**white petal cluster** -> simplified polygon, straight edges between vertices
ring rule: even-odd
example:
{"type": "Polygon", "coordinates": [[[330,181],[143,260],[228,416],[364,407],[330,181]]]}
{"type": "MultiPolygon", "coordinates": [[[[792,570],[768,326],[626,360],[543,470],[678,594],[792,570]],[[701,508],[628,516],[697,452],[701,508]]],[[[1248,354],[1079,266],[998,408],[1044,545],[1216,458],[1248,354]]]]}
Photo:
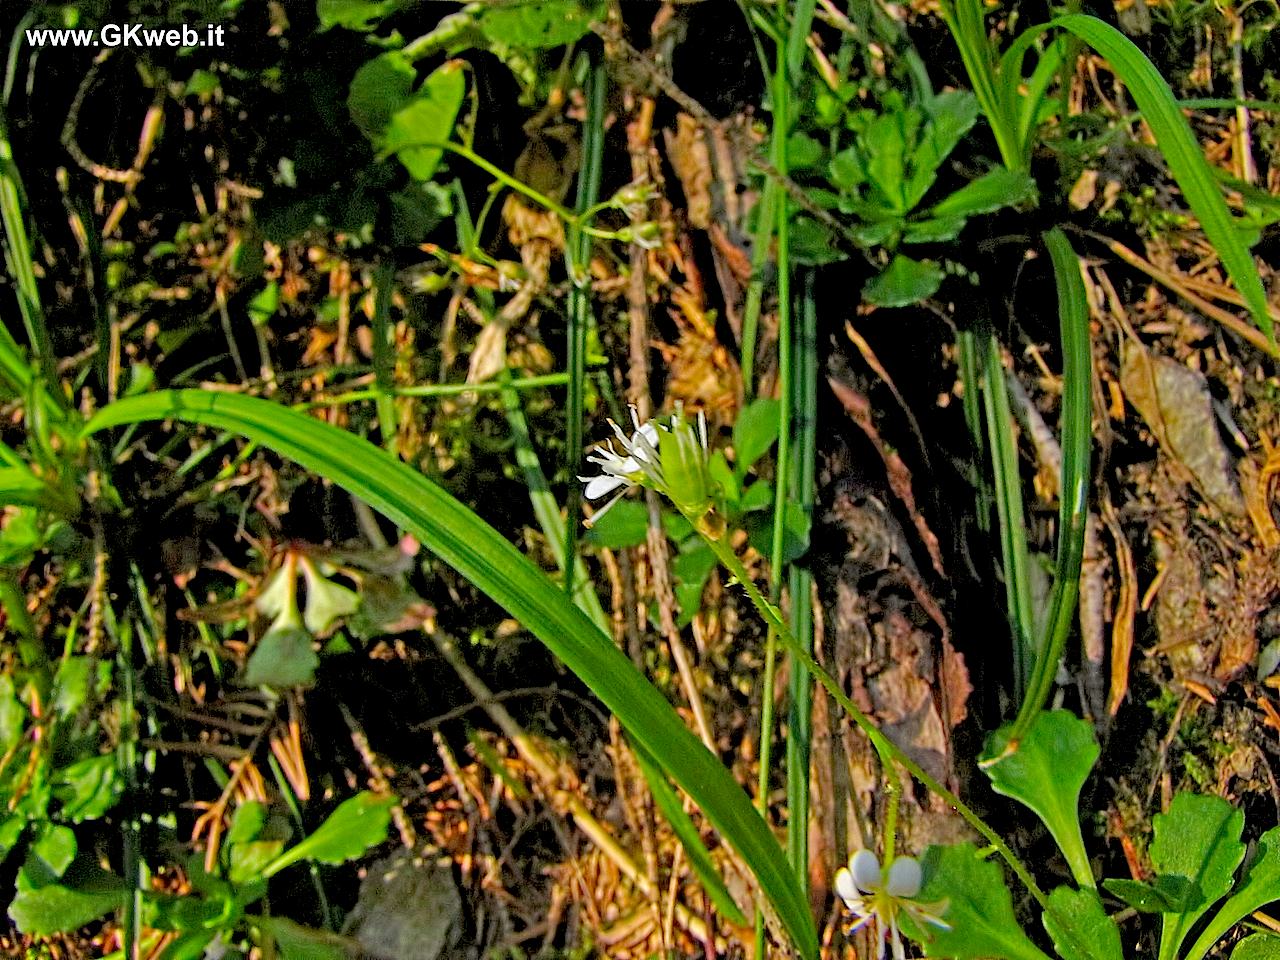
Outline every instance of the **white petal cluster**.
{"type": "Polygon", "coordinates": [[[633,406],[630,411],[634,429],[630,436],[613,421],[609,421],[615,436],[598,447],[586,460],[600,468],[599,475],[578,477],[585,485],[584,496],[592,501],[614,493],[614,498],[595,514],[591,521],[596,523],[631,487],[644,486],[668,496],[680,507],[697,507],[703,505],[691,501],[708,498],[706,471],[708,444],[705,416],[699,411],[696,435],[679,410],[666,423],[657,418],[641,423],[633,406]],[[663,449],[667,450],[670,463],[663,463],[663,449]]]}
{"type": "Polygon", "coordinates": [[[922,874],[920,864],[911,857],[897,857],[884,872],[876,855],[865,848],[852,856],[847,867],[837,872],[834,888],[854,917],[849,933],[874,923],[880,960],[884,958],[887,944],[891,945],[894,960],[905,960],[905,950],[901,935],[899,919],[902,914],[909,916],[920,930],[929,925],[945,931],[952,929],[942,918],[948,902],[925,904],[914,900],[921,890],[922,874]]]}

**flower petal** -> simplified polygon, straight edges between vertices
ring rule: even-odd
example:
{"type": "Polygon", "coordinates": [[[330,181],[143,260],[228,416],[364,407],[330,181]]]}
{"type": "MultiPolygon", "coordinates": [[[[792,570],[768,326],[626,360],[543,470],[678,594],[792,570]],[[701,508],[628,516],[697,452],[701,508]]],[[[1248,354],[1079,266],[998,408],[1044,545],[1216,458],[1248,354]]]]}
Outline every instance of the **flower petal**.
{"type": "Polygon", "coordinates": [[[889,868],[884,890],[893,897],[908,898],[916,896],[921,889],[922,873],[919,863],[913,857],[897,857],[889,868]]]}
{"type": "Polygon", "coordinates": [[[627,481],[622,477],[610,475],[604,475],[590,478],[578,478],[586,481],[586,487],[583,495],[589,500],[595,500],[612,492],[623,486],[628,485],[627,481]]]}
{"type": "Polygon", "coordinates": [[[853,880],[859,889],[865,892],[871,892],[880,887],[882,880],[880,865],[877,857],[872,851],[865,849],[856,852],[849,861],[849,869],[853,880]]]}
{"type": "Polygon", "coordinates": [[[836,892],[851,910],[857,910],[854,904],[861,905],[862,897],[849,868],[841,868],[836,874],[834,886],[836,892]]]}

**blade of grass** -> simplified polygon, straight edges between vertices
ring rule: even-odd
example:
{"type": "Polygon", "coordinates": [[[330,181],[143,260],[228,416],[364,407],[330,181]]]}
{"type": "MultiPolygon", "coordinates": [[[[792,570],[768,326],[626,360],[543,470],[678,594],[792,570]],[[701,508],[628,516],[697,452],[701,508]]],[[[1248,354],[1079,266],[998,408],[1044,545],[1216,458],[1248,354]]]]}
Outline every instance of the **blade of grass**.
{"type": "MultiPolygon", "coordinates": [[[[566,399],[566,455],[569,478],[577,475],[583,452],[584,389],[586,372],[587,333],[592,320],[589,270],[590,240],[580,219],[569,224],[566,246],[571,283],[568,300],[568,364],[569,386],[566,399]]],[[[604,110],[607,75],[603,64],[598,63],[592,68],[587,85],[588,112],[583,125],[583,163],[578,180],[576,211],[580,217],[597,203],[600,186],[605,128],[604,110]]],[[[567,498],[568,523],[564,524],[562,548],[566,590],[575,587],[574,569],[577,557],[577,531],[581,500],[574,494],[567,498]]]]}
{"type": "Polygon", "coordinates": [[[532,562],[462,503],[385,451],[345,431],[259,398],[186,389],[124,399],[103,409],[85,426],[86,435],[142,421],[173,419],[237,432],[339,485],[417,537],[430,550],[512,614],[579,677],[702,810],[710,822],[747,863],[801,956],[816,959],[818,943],[808,904],[774,836],[728,771],[690,732],[667,701],[613,644],[532,562]]]}
{"type": "MultiPolygon", "coordinates": [[[[816,414],[817,392],[816,319],[817,308],[814,290],[814,270],[805,270],[796,335],[794,395],[796,450],[789,473],[790,495],[807,517],[813,511],[816,462],[816,414]]],[[[811,738],[812,680],[803,662],[792,658],[789,687],[790,708],[786,744],[788,835],[787,848],[790,861],[803,889],[808,890],[809,767],[811,738]]],[[[792,563],[789,570],[792,634],[806,652],[813,653],[812,575],[807,567],[792,563]]]]}
{"type": "Polygon", "coordinates": [[[33,356],[33,364],[47,385],[57,384],[55,360],[44,317],[35,276],[31,247],[27,233],[22,202],[24,193],[8,133],[4,111],[0,109],[0,216],[5,232],[10,273],[14,277],[19,308],[33,356]]]}
{"type": "MultiPolygon", "coordinates": [[[[534,513],[554,559],[566,582],[570,584],[569,591],[574,601],[603,633],[610,633],[610,623],[584,566],[570,567],[570,539],[576,549],[576,539],[569,536],[570,530],[563,517],[552,493],[531,438],[519,393],[513,389],[504,389],[501,397],[512,433],[516,460],[524,475],[534,513]]],[[[499,383],[511,382],[510,371],[503,371],[499,376],[499,383]]]]}
{"type": "Polygon", "coordinates": [[[983,424],[981,363],[978,356],[977,338],[973,330],[958,331],[957,340],[958,364],[963,394],[962,404],[965,421],[975,451],[973,460],[970,464],[970,479],[974,486],[977,503],[977,520],[979,531],[989,532],[992,495],[986,472],[987,446],[983,424]]]}
{"type": "Polygon", "coordinates": [[[995,495],[1000,531],[1007,610],[1014,636],[1014,685],[1016,698],[1021,702],[1035,654],[1033,646],[1034,622],[1020,470],[999,342],[992,333],[987,339],[983,394],[987,434],[995,477],[995,495]]]}
{"type": "Polygon", "coordinates": [[[1054,19],[1049,26],[1069,30],[1105,58],[1129,91],[1150,128],[1175,180],[1235,285],[1245,300],[1255,322],[1275,347],[1274,333],[1259,272],[1250,252],[1243,242],[1203,153],[1167,84],[1147,57],[1126,37],[1113,27],[1091,16],[1072,14],[1054,19]]]}
{"type": "MultiPolygon", "coordinates": [[[[1063,355],[1062,460],[1060,490],[1059,536],[1054,585],[1046,634],[1011,734],[1011,741],[1020,740],[1046,702],[1075,613],[1088,515],[1088,493],[1092,431],[1092,365],[1088,307],[1079,261],[1064,233],[1056,228],[1044,234],[1055,274],[1063,355]]],[[[1078,882],[1092,886],[1092,874],[1077,877],[1078,882]]]]}

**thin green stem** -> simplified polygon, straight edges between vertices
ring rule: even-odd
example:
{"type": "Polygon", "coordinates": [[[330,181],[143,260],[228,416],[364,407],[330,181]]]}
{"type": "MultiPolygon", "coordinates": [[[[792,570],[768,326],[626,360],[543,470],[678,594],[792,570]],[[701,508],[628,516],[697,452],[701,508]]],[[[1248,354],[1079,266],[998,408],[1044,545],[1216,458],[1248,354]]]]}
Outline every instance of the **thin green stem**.
{"type": "Polygon", "coordinates": [[[568,224],[577,225],[581,218],[577,214],[509,174],[468,147],[450,141],[422,140],[397,144],[393,150],[386,150],[379,155],[379,159],[385,159],[393,154],[410,149],[436,149],[446,151],[461,157],[492,176],[502,184],[558,216],[568,224]]]}
{"type": "Polygon", "coordinates": [[[920,783],[955,809],[997,852],[1041,906],[1047,904],[1047,898],[1023,863],[1017,858],[1004,840],[974,811],[949,790],[924,770],[884,735],[870,718],[853,703],[838,683],[795,639],[776,606],[768,601],[756,586],[734,551],[728,535],[717,536],[707,530],[702,518],[687,516],[724,566],[739,582],[768,625],[777,631],[777,636],[798,661],[804,665],[868,738],[879,755],[886,760],[886,772],[891,766],[889,759],[902,766],[920,783]]]}

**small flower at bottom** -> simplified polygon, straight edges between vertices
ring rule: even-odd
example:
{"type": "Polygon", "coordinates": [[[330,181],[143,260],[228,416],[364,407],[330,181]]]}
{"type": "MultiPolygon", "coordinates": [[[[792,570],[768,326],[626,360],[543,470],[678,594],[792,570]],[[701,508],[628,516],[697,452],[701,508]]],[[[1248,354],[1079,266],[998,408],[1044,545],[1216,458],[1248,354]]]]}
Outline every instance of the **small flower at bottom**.
{"type": "Polygon", "coordinates": [[[886,943],[892,944],[893,960],[906,960],[900,929],[900,916],[907,915],[922,932],[927,924],[945,931],[952,929],[942,918],[948,905],[947,901],[925,904],[915,900],[921,889],[922,875],[919,863],[911,857],[897,857],[886,871],[882,871],[878,858],[870,850],[860,850],[852,856],[847,867],[837,872],[834,888],[854,917],[849,933],[874,923],[879,958],[884,959],[886,943]]]}

